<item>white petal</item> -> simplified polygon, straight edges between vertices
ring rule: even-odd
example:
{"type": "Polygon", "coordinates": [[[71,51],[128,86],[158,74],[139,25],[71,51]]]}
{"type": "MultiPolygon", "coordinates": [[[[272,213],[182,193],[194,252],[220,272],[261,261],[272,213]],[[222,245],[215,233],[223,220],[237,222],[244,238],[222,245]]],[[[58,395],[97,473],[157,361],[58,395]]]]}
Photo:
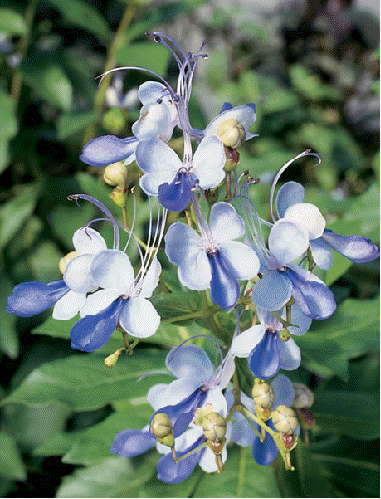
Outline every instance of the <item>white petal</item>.
{"type": "Polygon", "coordinates": [[[128,299],[119,316],[119,321],[122,327],[132,336],[140,338],[146,338],[152,336],[157,330],[159,326],[161,318],[153,305],[147,300],[139,296],[128,299]]]}
{"type": "Polygon", "coordinates": [[[158,196],[158,189],[161,184],[166,183],[170,183],[175,179],[176,172],[171,170],[166,170],[163,172],[159,171],[156,173],[147,173],[142,176],[139,181],[139,184],[142,190],[149,196],[158,196]]]}
{"type": "MultiPolygon", "coordinates": [[[[198,464],[204,471],[210,473],[215,472],[217,471],[217,467],[215,455],[213,453],[210,448],[207,447],[205,451],[204,451],[198,464]]],[[[227,457],[227,450],[226,445],[225,445],[221,455],[223,464],[226,461],[227,457]]]]}
{"type": "Polygon", "coordinates": [[[156,256],[155,256],[149,267],[148,271],[144,278],[142,287],[140,292],[140,296],[144,298],[150,298],[154,290],[158,286],[159,278],[162,268],[156,256]]]}
{"type": "Polygon", "coordinates": [[[184,259],[178,270],[178,276],[181,283],[190,289],[195,290],[204,290],[209,287],[212,276],[210,265],[205,251],[201,250],[195,250],[190,256],[184,259]]]}
{"type": "Polygon", "coordinates": [[[297,203],[303,203],[305,195],[305,190],[303,186],[299,183],[291,181],[284,184],[279,190],[275,201],[277,212],[279,218],[283,218],[285,216],[285,212],[287,208],[297,203]]]}
{"type": "Polygon", "coordinates": [[[211,362],[204,350],[196,345],[190,344],[189,345],[185,344],[184,346],[174,348],[167,354],[166,361],[166,365],[176,377],[180,378],[183,377],[196,379],[199,383],[206,382],[213,372],[213,367],[211,362]]]}
{"type": "Polygon", "coordinates": [[[210,217],[209,227],[217,241],[221,243],[227,241],[231,241],[243,236],[245,233],[245,226],[243,220],[237,213],[233,206],[227,203],[221,202],[214,204],[211,210],[210,217]]]}
{"type": "Polygon", "coordinates": [[[322,236],[325,228],[326,222],[323,216],[318,208],[314,205],[310,203],[298,203],[293,205],[286,209],[285,214],[285,219],[288,220],[295,221],[303,225],[307,230],[309,234],[309,238],[313,240],[322,236]]]}
{"type": "Polygon", "coordinates": [[[237,337],[233,339],[231,348],[234,355],[240,357],[247,358],[250,353],[261,340],[266,330],[266,325],[255,325],[241,333],[237,337]]]}
{"type": "Polygon", "coordinates": [[[247,280],[256,276],[260,268],[260,262],[254,250],[243,243],[234,241],[222,243],[218,250],[224,260],[229,262],[229,270],[231,270],[235,279],[240,280],[247,280]]]}
{"type": "Polygon", "coordinates": [[[161,139],[154,139],[150,140],[140,140],[135,152],[136,160],[140,168],[146,173],[152,173],[156,174],[160,171],[162,173],[166,171],[175,172],[182,166],[182,162],[175,152],[166,144],[161,139]]]}
{"type": "Polygon", "coordinates": [[[170,226],[164,239],[165,241],[165,251],[170,262],[178,266],[180,266],[183,261],[189,254],[199,250],[202,245],[202,240],[195,230],[183,223],[175,222],[170,226]],[[178,244],[180,240],[182,244],[178,244]]]}
{"type": "Polygon", "coordinates": [[[61,298],[57,301],[53,309],[52,318],[58,320],[68,320],[74,317],[84,305],[86,300],[86,293],[78,293],[71,290],[61,298]]]}
{"type": "Polygon", "coordinates": [[[132,132],[139,140],[143,140],[157,137],[165,142],[168,142],[172,135],[173,129],[171,116],[167,107],[165,104],[147,104],[142,107],[139,119],[132,125],[132,132]]]}
{"type": "Polygon", "coordinates": [[[168,384],[166,390],[162,391],[162,394],[156,395],[153,401],[155,404],[153,409],[157,410],[166,406],[170,405],[174,405],[178,404],[192,394],[200,385],[197,379],[186,377],[175,380],[168,384]]]}
{"type": "Polygon", "coordinates": [[[74,247],[77,253],[81,255],[88,253],[94,254],[107,249],[107,246],[103,237],[95,230],[89,227],[82,227],[75,232],[72,239],[74,247]]]}
{"type": "Polygon", "coordinates": [[[80,313],[81,317],[88,315],[95,315],[104,310],[119,296],[119,292],[114,290],[99,290],[92,294],[87,297],[86,302],[83,308],[81,308],[80,313]]]}
{"type": "Polygon", "coordinates": [[[133,283],[134,279],[134,270],[127,255],[123,252],[118,250],[106,250],[96,255],[91,266],[91,274],[95,283],[101,288],[108,289],[118,290],[121,294],[129,289],[133,283]]]}
{"type": "Polygon", "coordinates": [[[168,94],[167,88],[162,84],[158,82],[154,81],[147,81],[142,84],[139,87],[138,93],[138,97],[140,101],[143,105],[149,104],[157,102],[158,99],[162,99],[164,95],[168,94]]]}
{"type": "Polygon", "coordinates": [[[224,179],[225,175],[223,168],[226,161],[226,157],[224,148],[220,140],[215,135],[202,140],[195,153],[193,159],[194,172],[199,181],[199,185],[204,189],[215,187],[224,179]]]}
{"type": "Polygon", "coordinates": [[[204,406],[207,404],[211,404],[213,408],[213,412],[216,412],[225,418],[227,415],[227,403],[226,399],[222,393],[221,388],[213,388],[207,391],[207,397],[203,405],[204,406]]]}
{"type": "Polygon", "coordinates": [[[147,395],[147,399],[148,403],[152,406],[155,411],[162,407],[164,407],[162,404],[162,398],[169,385],[169,383],[158,383],[149,388],[147,395]]]}
{"type": "Polygon", "coordinates": [[[270,251],[282,266],[289,263],[300,257],[307,249],[309,245],[309,237],[308,230],[301,224],[285,219],[279,219],[274,225],[271,230],[268,241],[270,251]]]}
{"type": "Polygon", "coordinates": [[[64,277],[63,277],[65,282],[70,289],[79,293],[86,293],[94,286],[94,282],[90,273],[90,269],[94,258],[94,254],[85,254],[74,258],[70,260],[65,270],[64,277]]]}
{"type": "Polygon", "coordinates": [[[246,131],[247,131],[254,122],[256,117],[255,111],[253,107],[248,105],[241,105],[228,110],[221,113],[213,120],[209,124],[205,130],[205,135],[206,137],[212,134],[216,135],[219,128],[221,124],[225,121],[229,119],[233,119],[242,124],[246,131]]]}
{"type": "Polygon", "coordinates": [[[284,341],[281,340],[279,343],[280,344],[281,364],[281,368],[287,370],[293,370],[298,368],[300,364],[301,357],[300,353],[300,349],[292,338],[288,339],[290,340],[284,341]]]}
{"type": "Polygon", "coordinates": [[[313,258],[317,266],[324,270],[328,270],[332,265],[332,251],[330,246],[321,238],[317,238],[317,239],[310,241],[310,246],[313,258]]]}

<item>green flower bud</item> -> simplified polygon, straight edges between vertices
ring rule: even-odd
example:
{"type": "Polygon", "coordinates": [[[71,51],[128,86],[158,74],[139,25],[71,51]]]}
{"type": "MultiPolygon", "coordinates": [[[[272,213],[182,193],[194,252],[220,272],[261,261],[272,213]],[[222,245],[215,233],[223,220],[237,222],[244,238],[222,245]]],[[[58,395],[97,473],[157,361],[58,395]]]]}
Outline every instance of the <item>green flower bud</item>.
{"type": "Polygon", "coordinates": [[[295,397],[292,406],[297,409],[305,408],[309,408],[313,405],[314,401],[314,394],[305,384],[301,383],[293,383],[294,393],[295,391],[295,397]]]}
{"type": "Polygon", "coordinates": [[[151,421],[150,428],[151,431],[157,439],[159,443],[161,443],[170,447],[174,446],[173,428],[170,419],[167,414],[163,413],[157,413],[151,421]]]}
{"type": "Polygon", "coordinates": [[[246,133],[244,128],[242,124],[233,119],[226,119],[220,126],[217,131],[217,135],[225,146],[235,149],[241,146],[242,142],[246,139],[246,133]]]}
{"type": "Polygon", "coordinates": [[[115,187],[113,191],[111,192],[110,196],[116,205],[122,208],[125,206],[125,190],[119,187],[115,187]]]}
{"type": "Polygon", "coordinates": [[[127,176],[127,169],[125,165],[121,162],[116,162],[105,167],[104,174],[104,181],[108,184],[112,186],[117,186],[124,190],[126,188],[127,176]]]}
{"type": "Polygon", "coordinates": [[[292,434],[298,426],[298,421],[295,412],[290,408],[283,405],[279,405],[272,414],[272,420],[275,427],[279,432],[288,434],[292,434]]]}
{"type": "Polygon", "coordinates": [[[274,392],[271,385],[261,380],[257,380],[254,384],[252,391],[252,397],[256,404],[257,405],[263,408],[271,408],[275,398],[274,392]]]}
{"type": "Polygon", "coordinates": [[[107,367],[114,367],[119,357],[119,352],[115,352],[115,353],[109,355],[109,356],[105,358],[104,362],[107,367]]]}
{"type": "Polygon", "coordinates": [[[59,264],[59,269],[62,274],[63,275],[69,262],[73,259],[78,256],[78,253],[76,251],[72,251],[60,259],[59,264]]]}
{"type": "Polygon", "coordinates": [[[204,433],[205,437],[209,440],[214,443],[221,443],[224,439],[227,429],[227,424],[224,418],[219,414],[215,412],[212,412],[205,416],[202,422],[202,426],[204,433]]]}

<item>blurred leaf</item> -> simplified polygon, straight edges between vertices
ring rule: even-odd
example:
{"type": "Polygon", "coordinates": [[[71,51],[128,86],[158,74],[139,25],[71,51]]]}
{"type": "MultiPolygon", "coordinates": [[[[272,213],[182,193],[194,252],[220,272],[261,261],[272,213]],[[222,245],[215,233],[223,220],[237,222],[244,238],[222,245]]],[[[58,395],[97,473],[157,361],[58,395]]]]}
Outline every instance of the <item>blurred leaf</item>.
{"type": "Polygon", "coordinates": [[[96,463],[105,458],[110,457],[110,448],[117,434],[121,431],[126,429],[135,428],[140,429],[147,425],[154,411],[148,403],[133,405],[130,401],[125,402],[123,409],[110,416],[104,421],[82,432],[76,432],[76,437],[71,446],[62,458],[62,462],[73,464],[91,465],[96,463]]]}
{"type": "Polygon", "coordinates": [[[17,187],[16,197],[0,208],[0,248],[6,246],[11,239],[24,223],[31,215],[36,205],[40,192],[40,185],[36,183],[34,184],[23,185],[17,187]]]}
{"type": "Polygon", "coordinates": [[[29,257],[28,262],[36,279],[40,281],[48,282],[62,279],[62,275],[59,269],[59,261],[64,256],[53,242],[49,241],[42,241],[29,257]]]}
{"type": "Polygon", "coordinates": [[[151,301],[155,307],[162,319],[162,321],[170,319],[173,322],[178,322],[183,323],[184,320],[193,320],[197,313],[201,308],[201,299],[199,293],[194,291],[189,292],[178,292],[165,295],[157,295],[152,297],[151,301]]]}
{"type": "Polygon", "coordinates": [[[0,431],[0,446],[1,450],[0,455],[0,475],[5,476],[11,478],[15,480],[26,480],[26,472],[24,469],[21,457],[17,448],[16,443],[12,437],[6,433],[0,431]]]}
{"type": "Polygon", "coordinates": [[[43,443],[39,445],[33,450],[33,454],[37,456],[61,456],[70,450],[71,447],[78,437],[78,432],[63,432],[61,433],[57,433],[43,442],[43,443]]]}
{"type": "Polygon", "coordinates": [[[333,85],[323,84],[321,80],[317,74],[310,74],[307,68],[306,68],[300,64],[295,64],[290,67],[290,76],[292,85],[304,96],[314,101],[328,99],[335,101],[343,99],[343,90],[333,85]]]}
{"type": "Polygon", "coordinates": [[[70,81],[60,65],[50,57],[45,57],[40,53],[34,52],[22,62],[21,68],[24,78],[28,85],[32,87],[37,94],[51,103],[66,111],[70,110],[72,103],[72,86],[70,81]]]}
{"type": "Polygon", "coordinates": [[[113,456],[103,460],[98,464],[75,471],[72,476],[64,477],[62,483],[57,492],[56,498],[60,498],[117,497],[138,497],[137,493],[141,486],[155,473],[155,466],[151,459],[147,458],[143,464],[136,469],[129,459],[117,456],[113,456]]]}
{"type": "Polygon", "coordinates": [[[228,450],[228,459],[224,465],[224,472],[220,474],[204,474],[191,497],[281,497],[276,483],[274,469],[269,466],[260,466],[254,460],[251,453],[251,448],[246,447],[242,448],[236,446],[228,450]]]}
{"type": "Polygon", "coordinates": [[[54,319],[50,317],[43,323],[39,325],[32,330],[32,333],[37,334],[45,334],[53,337],[65,339],[70,339],[70,333],[71,329],[78,320],[78,316],[71,319],[66,321],[62,321],[54,319]]]}
{"type": "Polygon", "coordinates": [[[355,438],[367,440],[378,438],[379,434],[379,399],[374,395],[366,392],[340,391],[315,391],[315,401],[313,407],[313,411],[318,429],[324,433],[333,432],[340,435],[344,434],[355,438]]]}
{"type": "Polygon", "coordinates": [[[90,203],[86,202],[82,202],[79,208],[74,202],[67,201],[67,205],[57,204],[50,213],[49,220],[51,226],[55,234],[61,242],[63,242],[69,249],[74,249],[72,239],[75,231],[79,228],[85,226],[85,224],[93,218],[95,214],[95,207],[90,203]]]}
{"type": "Polygon", "coordinates": [[[4,8],[0,8],[0,32],[4,33],[19,34],[26,34],[27,28],[24,20],[22,16],[18,13],[10,9],[4,8]]]}
{"type": "Polygon", "coordinates": [[[107,368],[104,364],[104,357],[98,354],[76,355],[46,363],[33,370],[23,381],[2,403],[14,402],[35,405],[44,405],[54,401],[59,401],[78,411],[99,408],[108,403],[133,396],[136,397],[146,395],[148,388],[153,385],[158,378],[167,381],[167,377],[156,375],[148,376],[138,382],[140,376],[154,370],[163,370],[165,353],[157,350],[151,350],[136,350],[132,356],[121,356],[114,368],[107,368]]]}
{"type": "Polygon", "coordinates": [[[65,114],[61,115],[59,119],[57,124],[58,134],[58,138],[62,140],[66,138],[71,135],[76,134],[80,132],[87,126],[95,122],[98,118],[98,113],[94,111],[89,112],[73,114],[65,114]]]}
{"type": "Polygon", "coordinates": [[[79,0],[66,0],[63,2],[60,0],[46,0],[59,10],[67,21],[87,30],[88,31],[98,36],[98,38],[104,42],[109,43],[112,34],[106,20],[95,7],[87,2],[79,0]]]}
{"type": "MultiPolygon", "coordinates": [[[[0,124],[0,173],[4,170],[8,163],[8,144],[11,138],[15,136],[17,132],[17,121],[15,113],[15,106],[12,99],[0,89],[0,113],[1,117],[0,124]]],[[[0,24],[2,19],[1,8],[0,10],[0,24]]],[[[0,26],[0,33],[1,31],[1,24],[0,26]]]]}
{"type": "MultiPolygon", "coordinates": [[[[2,317],[0,323],[0,350],[12,359],[17,359],[19,347],[17,331],[16,327],[17,317],[6,312],[2,314],[2,317]]],[[[1,283],[0,292],[0,310],[5,311],[6,307],[7,297],[12,293],[13,285],[6,275],[0,274],[1,283]]]]}
{"type": "Polygon", "coordinates": [[[116,58],[120,65],[129,66],[136,66],[148,69],[155,72],[160,75],[164,76],[166,72],[170,53],[164,46],[153,43],[150,41],[131,44],[126,44],[117,51],[116,58]]]}

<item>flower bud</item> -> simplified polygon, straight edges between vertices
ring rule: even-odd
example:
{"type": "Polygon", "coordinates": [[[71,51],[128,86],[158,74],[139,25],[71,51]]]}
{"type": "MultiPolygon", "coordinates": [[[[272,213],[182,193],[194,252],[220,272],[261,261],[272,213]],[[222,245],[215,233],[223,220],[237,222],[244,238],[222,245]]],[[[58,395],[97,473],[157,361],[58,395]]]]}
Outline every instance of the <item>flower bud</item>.
{"type": "Polygon", "coordinates": [[[275,398],[274,392],[270,384],[269,384],[261,380],[259,382],[255,382],[252,391],[252,397],[256,404],[257,405],[263,408],[271,408],[275,398]]]}
{"type": "Polygon", "coordinates": [[[78,253],[76,251],[72,251],[60,259],[59,264],[59,269],[62,274],[63,275],[69,262],[73,259],[78,256],[78,253]]]}
{"type": "Polygon", "coordinates": [[[279,338],[284,341],[288,341],[290,338],[290,332],[286,329],[285,329],[281,331],[279,335],[279,338]]]}
{"type": "Polygon", "coordinates": [[[104,181],[108,184],[112,186],[117,186],[124,190],[126,188],[127,176],[127,169],[125,165],[121,162],[117,162],[107,166],[104,171],[104,181]]]}
{"type": "Polygon", "coordinates": [[[292,409],[283,405],[279,405],[272,414],[272,419],[274,426],[279,432],[288,434],[292,434],[299,424],[295,413],[292,409]]]}
{"type": "Polygon", "coordinates": [[[224,439],[227,429],[227,424],[224,418],[219,414],[215,412],[211,412],[205,417],[202,422],[202,426],[204,433],[205,437],[209,440],[214,443],[221,443],[224,439]]]}
{"type": "Polygon", "coordinates": [[[240,147],[242,143],[246,138],[246,133],[243,125],[238,122],[234,119],[226,119],[220,126],[217,131],[217,135],[224,145],[233,149],[240,147]]]}
{"type": "Polygon", "coordinates": [[[150,429],[159,442],[170,447],[174,446],[173,428],[170,419],[167,414],[163,413],[157,413],[153,418],[150,425],[150,429]]]}
{"type": "Polygon", "coordinates": [[[119,353],[116,352],[112,354],[105,358],[104,362],[107,368],[108,367],[114,367],[119,357],[119,353]]]}
{"type": "Polygon", "coordinates": [[[116,205],[122,208],[125,206],[125,191],[119,187],[118,186],[114,188],[115,189],[111,192],[110,196],[116,205]]]}
{"type": "Polygon", "coordinates": [[[297,409],[308,408],[312,406],[314,402],[314,394],[305,384],[301,383],[293,383],[293,386],[295,394],[294,400],[292,406],[297,409]]]}
{"type": "Polygon", "coordinates": [[[297,409],[298,416],[302,427],[306,430],[313,428],[315,424],[315,420],[314,415],[308,408],[299,408],[301,409],[297,409]]]}

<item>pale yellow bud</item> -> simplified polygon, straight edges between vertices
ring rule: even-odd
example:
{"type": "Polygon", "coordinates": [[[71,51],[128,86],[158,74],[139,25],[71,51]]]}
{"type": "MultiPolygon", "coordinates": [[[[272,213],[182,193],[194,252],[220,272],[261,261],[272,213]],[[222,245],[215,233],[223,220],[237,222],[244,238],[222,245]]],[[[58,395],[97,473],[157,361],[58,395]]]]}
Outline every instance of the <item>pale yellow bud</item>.
{"type": "Polygon", "coordinates": [[[224,145],[230,148],[235,149],[241,146],[242,142],[246,139],[246,133],[244,128],[242,124],[233,119],[226,119],[220,126],[217,131],[217,135],[224,145]]]}
{"type": "Polygon", "coordinates": [[[114,367],[119,357],[119,353],[114,353],[105,358],[104,362],[107,368],[108,367],[114,367]]]}
{"type": "Polygon", "coordinates": [[[60,259],[59,264],[59,269],[62,274],[63,275],[69,262],[73,259],[78,256],[78,253],[75,251],[71,251],[73,252],[70,252],[66,255],[60,259]]]}
{"type": "Polygon", "coordinates": [[[110,195],[110,198],[113,200],[116,205],[122,208],[125,206],[126,199],[125,190],[117,186],[113,190],[110,195]]]}
{"type": "Polygon", "coordinates": [[[202,422],[202,426],[204,433],[205,437],[212,442],[217,443],[221,443],[226,435],[227,428],[227,424],[224,418],[219,414],[215,412],[211,412],[205,417],[202,422]]]}
{"type": "Polygon", "coordinates": [[[298,426],[298,421],[295,412],[290,408],[283,405],[279,405],[272,414],[272,420],[275,428],[280,432],[284,433],[289,434],[293,433],[298,426]]]}
{"type": "Polygon", "coordinates": [[[104,181],[108,184],[112,186],[117,186],[124,190],[126,188],[127,176],[127,169],[125,165],[121,162],[116,162],[118,163],[111,164],[106,167],[104,171],[104,181]]]}
{"type": "Polygon", "coordinates": [[[167,414],[163,413],[159,413],[154,416],[151,422],[150,427],[151,432],[152,432],[159,442],[166,446],[173,447],[174,445],[173,428],[170,419],[167,414]]]}
{"type": "Polygon", "coordinates": [[[301,383],[293,383],[294,393],[295,391],[295,396],[294,401],[292,405],[293,407],[298,409],[305,408],[309,408],[313,405],[314,401],[314,394],[305,384],[301,383]]]}
{"type": "Polygon", "coordinates": [[[264,408],[271,408],[275,398],[274,392],[270,384],[263,381],[255,382],[252,391],[252,397],[256,404],[264,408]]]}

